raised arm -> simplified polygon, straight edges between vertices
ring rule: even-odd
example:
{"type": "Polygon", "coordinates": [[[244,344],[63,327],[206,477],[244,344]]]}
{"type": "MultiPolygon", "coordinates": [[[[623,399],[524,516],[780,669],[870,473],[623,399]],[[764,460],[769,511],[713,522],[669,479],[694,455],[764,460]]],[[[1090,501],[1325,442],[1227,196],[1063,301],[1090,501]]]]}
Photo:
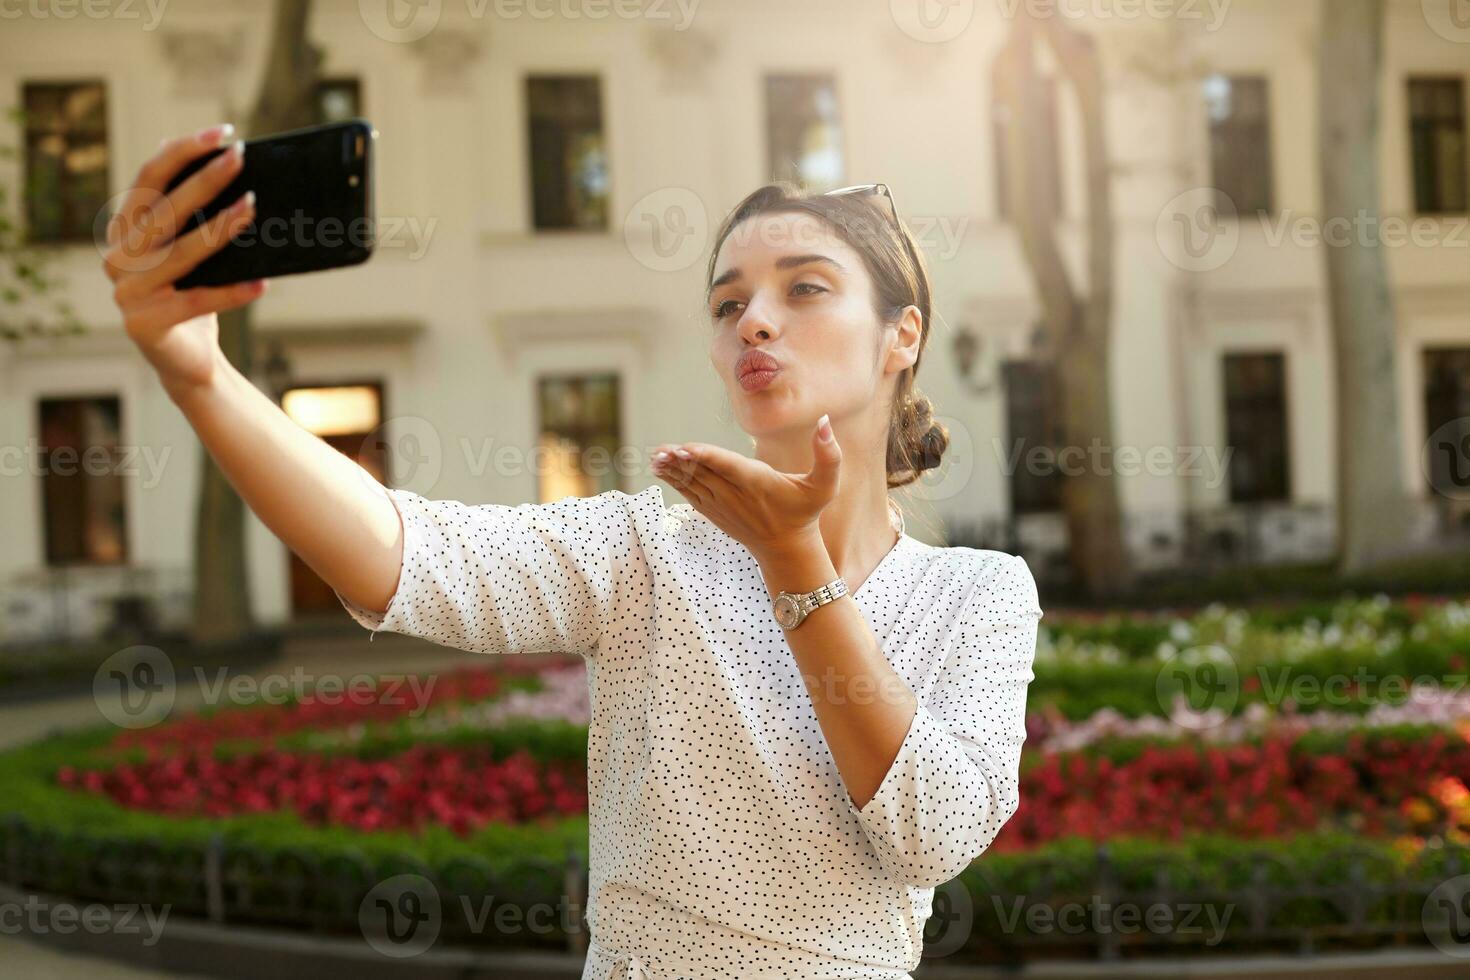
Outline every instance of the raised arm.
{"type": "Polygon", "coordinates": [[[637,527],[655,527],[665,511],[661,489],[655,484],[635,495],[615,490],[585,497],[571,496],[545,503],[469,505],[458,501],[428,499],[405,489],[388,490],[402,517],[404,527],[402,569],[398,589],[386,611],[362,608],[338,592],[345,608],[372,634],[384,631],[404,633],[458,649],[493,654],[559,651],[591,657],[606,643],[617,643],[618,626],[645,622],[653,606],[653,578],[637,527]]]}
{"type": "Polygon", "coordinates": [[[243,156],[229,150],[166,195],[166,184],[185,164],[225,141],[230,134],[218,128],[167,142],[142,168],[108,227],[108,251],[103,262],[128,333],[231,484],[254,513],[340,595],[369,609],[385,610],[395,590],[403,557],[400,519],[384,488],[363,468],[294,422],[229,362],[219,347],[217,312],[246,304],[264,292],[264,281],[219,287],[176,290],[172,283],[250,224],[254,203],[244,198],[197,229],[175,238],[187,217],[213,199],[239,172],[243,156]]]}

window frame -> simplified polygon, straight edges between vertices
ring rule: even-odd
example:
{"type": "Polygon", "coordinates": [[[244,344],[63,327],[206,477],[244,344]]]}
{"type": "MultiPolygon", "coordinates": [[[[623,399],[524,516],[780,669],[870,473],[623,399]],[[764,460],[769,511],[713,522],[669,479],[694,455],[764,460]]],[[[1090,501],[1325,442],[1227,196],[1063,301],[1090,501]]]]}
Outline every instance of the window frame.
{"type": "Polygon", "coordinates": [[[22,198],[21,214],[27,246],[64,247],[94,243],[98,218],[110,200],[113,165],[113,153],[110,111],[111,95],[108,78],[100,76],[60,76],[40,78],[22,78],[19,84],[20,135],[19,164],[22,198]],[[31,192],[33,144],[43,135],[34,125],[30,108],[30,91],[45,89],[75,89],[88,86],[97,86],[102,92],[100,132],[81,135],[98,135],[105,154],[99,199],[83,209],[92,213],[84,226],[70,223],[81,220],[79,215],[71,215],[64,182],[57,203],[61,216],[59,223],[62,230],[58,235],[37,235],[38,222],[32,209],[38,196],[31,192]]]}
{"type": "Polygon", "coordinates": [[[1291,416],[1290,357],[1284,348],[1225,350],[1220,357],[1221,402],[1224,432],[1224,445],[1230,455],[1226,476],[1227,500],[1233,506],[1290,503],[1293,498],[1291,416]],[[1241,455],[1239,448],[1245,443],[1237,438],[1238,431],[1234,423],[1239,416],[1236,407],[1243,402],[1251,422],[1258,430],[1262,410],[1259,392],[1232,397],[1230,364],[1232,360],[1269,359],[1279,364],[1279,395],[1275,400],[1279,407],[1281,460],[1279,490],[1275,482],[1266,489],[1264,480],[1247,495],[1240,495],[1233,472],[1235,461],[1241,455]]]}
{"type": "Polygon", "coordinates": [[[1235,72],[1219,71],[1208,74],[1201,84],[1207,86],[1215,79],[1226,79],[1232,90],[1248,84],[1261,86],[1260,103],[1263,108],[1261,117],[1248,122],[1218,123],[1213,119],[1209,106],[1209,96],[1201,89],[1201,103],[1204,109],[1206,160],[1209,176],[1209,185],[1217,194],[1217,214],[1224,218],[1263,217],[1277,214],[1279,206],[1277,189],[1275,123],[1272,101],[1275,87],[1270,73],[1245,71],[1235,72]],[[1240,186],[1229,188],[1222,186],[1219,148],[1223,146],[1252,145],[1259,147],[1259,164],[1264,182],[1264,205],[1254,201],[1252,207],[1242,207],[1239,197],[1240,186]],[[1243,140],[1241,134],[1258,130],[1259,140],[1243,140]],[[1221,196],[1229,198],[1231,208],[1218,207],[1221,196]]]}
{"type": "Polygon", "coordinates": [[[530,70],[521,74],[521,102],[523,117],[523,134],[526,141],[525,155],[527,188],[526,217],[528,230],[534,235],[585,234],[608,234],[613,228],[614,202],[613,198],[611,138],[608,123],[607,88],[602,72],[597,70],[574,71],[530,70]],[[573,81],[590,82],[595,88],[595,122],[606,165],[607,190],[604,197],[602,220],[596,224],[540,224],[538,211],[537,116],[533,111],[533,90],[537,84],[548,81],[573,81]]]}
{"type": "MultiPolygon", "coordinates": [[[[1428,217],[1465,215],[1470,212],[1470,94],[1467,90],[1467,76],[1453,73],[1408,74],[1405,81],[1405,121],[1408,132],[1408,155],[1409,197],[1416,216],[1428,217]],[[1422,206],[1419,143],[1421,124],[1415,113],[1415,90],[1417,86],[1455,87],[1458,95],[1458,115],[1461,163],[1459,178],[1459,205],[1439,203],[1437,207],[1426,209],[1422,206]]],[[[1436,116],[1428,121],[1428,126],[1434,128],[1447,124],[1450,120],[1441,120],[1436,116]]],[[[1434,169],[1434,177],[1440,177],[1437,162],[1431,158],[1426,163],[1434,169]]],[[[1438,196],[1438,186],[1432,191],[1438,196]]]]}

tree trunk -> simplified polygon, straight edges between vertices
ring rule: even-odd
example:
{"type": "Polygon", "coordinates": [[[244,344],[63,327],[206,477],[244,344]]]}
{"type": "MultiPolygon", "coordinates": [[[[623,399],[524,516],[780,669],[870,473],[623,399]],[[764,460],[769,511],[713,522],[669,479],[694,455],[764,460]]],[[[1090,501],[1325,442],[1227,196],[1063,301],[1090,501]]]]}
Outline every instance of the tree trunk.
{"type": "Polygon", "coordinates": [[[1041,309],[1045,342],[1037,357],[1055,367],[1061,395],[1061,447],[1081,451],[1083,467],[1063,476],[1062,499],[1068,531],[1070,561],[1077,581],[1089,595],[1101,598],[1127,591],[1131,584],[1112,457],[1113,435],[1109,365],[1113,300],[1114,232],[1111,173],[1105,133],[1102,67],[1093,41],[1053,16],[1039,21],[1023,13],[1015,19],[1009,41],[997,59],[993,78],[998,94],[1009,110],[1010,136],[1007,142],[1008,208],[1031,272],[1041,309]],[[1045,118],[1042,81],[1036,66],[1036,43],[1044,37],[1078,101],[1083,130],[1087,183],[1088,290],[1084,298],[1074,287],[1057,240],[1054,219],[1056,205],[1045,198],[1050,187],[1036,178],[1057,164],[1044,158],[1054,150],[1038,122],[1045,118]],[[1102,447],[1103,451],[1094,466],[1093,447],[1102,447]]]}
{"type": "MultiPolygon", "coordinates": [[[[245,549],[246,507],[208,453],[204,454],[198,507],[194,570],[195,586],[193,640],[197,646],[232,643],[248,636],[253,624],[245,549]]],[[[255,105],[242,135],[264,135],[312,124],[316,120],[315,97],[319,76],[320,52],[306,39],[311,0],[278,0],[266,70],[255,105]]],[[[249,306],[220,314],[220,342],[223,353],[247,378],[253,371],[249,306]]]]}
{"type": "Polygon", "coordinates": [[[1380,196],[1378,141],[1385,13],[1383,0],[1333,0],[1329,11],[1323,3],[1319,60],[1320,146],[1323,230],[1348,228],[1352,234],[1324,234],[1328,301],[1335,355],[1337,438],[1337,522],[1340,572],[1351,573],[1408,550],[1412,505],[1404,487],[1395,362],[1395,316],[1386,256],[1376,236],[1380,196]],[[1362,215],[1372,220],[1360,225],[1362,215]]]}

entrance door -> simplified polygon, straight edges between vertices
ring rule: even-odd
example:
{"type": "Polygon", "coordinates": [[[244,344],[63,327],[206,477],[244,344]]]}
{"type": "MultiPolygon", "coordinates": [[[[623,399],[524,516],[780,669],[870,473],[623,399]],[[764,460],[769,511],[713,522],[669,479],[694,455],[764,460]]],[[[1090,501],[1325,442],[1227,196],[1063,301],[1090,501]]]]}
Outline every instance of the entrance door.
{"type": "MultiPolygon", "coordinates": [[[[290,417],[334,448],[356,461],[381,482],[386,481],[386,450],[380,427],[383,419],[383,386],[379,380],[358,383],[323,385],[295,385],[285,391],[282,398],[282,407],[290,417]]],[[[297,555],[289,553],[289,574],[292,608],[294,615],[336,614],[347,617],[331,588],[297,555]]]]}

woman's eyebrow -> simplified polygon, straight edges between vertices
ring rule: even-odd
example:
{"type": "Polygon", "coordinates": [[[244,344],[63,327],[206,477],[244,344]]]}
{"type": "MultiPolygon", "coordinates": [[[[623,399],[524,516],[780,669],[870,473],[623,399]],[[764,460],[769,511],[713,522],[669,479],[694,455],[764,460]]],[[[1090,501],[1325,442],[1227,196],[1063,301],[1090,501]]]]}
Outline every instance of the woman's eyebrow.
{"type": "MultiPolygon", "coordinates": [[[[827,256],[819,254],[805,254],[799,255],[785,256],[778,258],[775,264],[778,269],[784,270],[811,263],[822,262],[830,264],[840,272],[846,272],[845,268],[835,260],[827,256]]],[[[712,281],[709,287],[710,292],[719,287],[740,280],[743,274],[739,268],[732,268],[723,273],[712,281]]]]}

